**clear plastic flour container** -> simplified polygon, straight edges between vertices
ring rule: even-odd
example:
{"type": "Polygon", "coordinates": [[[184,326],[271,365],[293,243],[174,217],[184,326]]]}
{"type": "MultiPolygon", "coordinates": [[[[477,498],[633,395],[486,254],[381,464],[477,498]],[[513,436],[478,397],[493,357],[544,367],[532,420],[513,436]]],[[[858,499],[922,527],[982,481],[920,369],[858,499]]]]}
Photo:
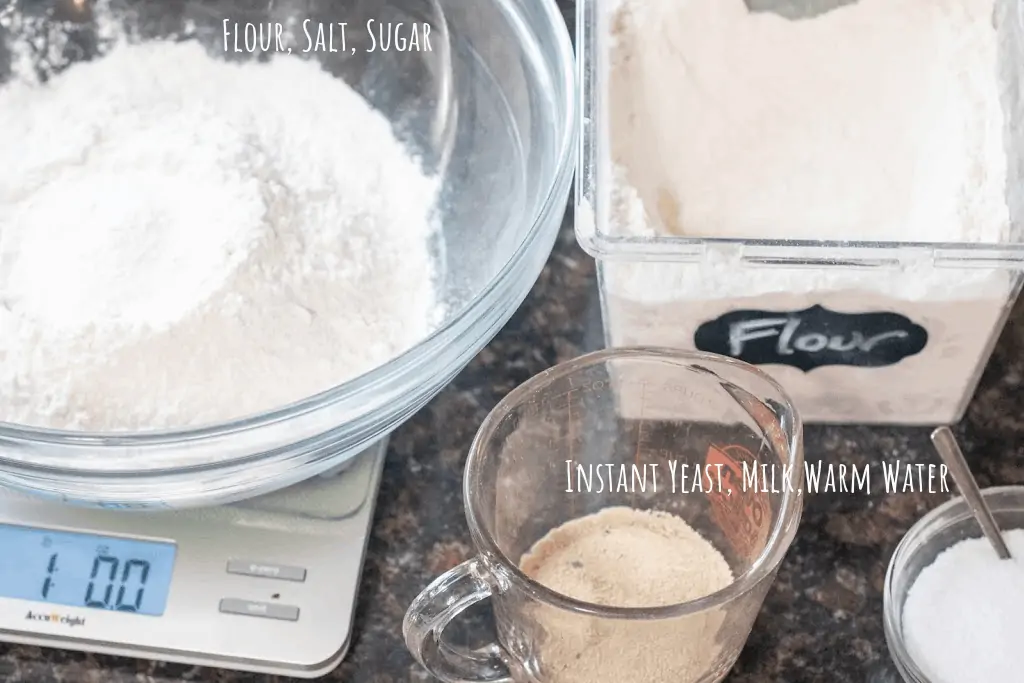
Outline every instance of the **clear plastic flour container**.
{"type": "MultiPolygon", "coordinates": [[[[0,485],[73,503],[130,509],[191,507],[227,503],[279,489],[336,468],[381,440],[437,394],[505,324],[534,285],[555,241],[570,188],[578,128],[571,40],[555,0],[412,0],[248,3],[231,0],[182,4],[154,0],[120,5],[140,38],[160,37],[187,27],[214,52],[223,52],[224,23],[301,22],[306,18],[363,28],[371,18],[380,24],[429,22],[433,44],[432,51],[369,50],[364,44],[350,54],[315,52],[332,74],[347,81],[392,121],[399,136],[419,150],[427,164],[443,171],[444,185],[439,205],[444,243],[442,294],[448,314],[439,329],[397,358],[340,386],[261,415],[191,431],[119,435],[60,432],[0,423],[0,485]]],[[[96,29],[82,13],[91,3],[67,2],[16,2],[15,9],[31,16],[50,46],[63,45],[69,60],[81,59],[95,43],[96,29]]],[[[0,28],[0,83],[8,77],[13,55],[0,28]]],[[[366,34],[353,28],[349,36],[366,34]]]]}
{"type": "Polygon", "coordinates": [[[582,90],[581,149],[577,188],[576,234],[582,247],[596,259],[607,346],[665,346],[725,354],[762,367],[786,388],[807,423],[938,424],[960,420],[1022,285],[1024,262],[1024,119],[1020,91],[1024,70],[1024,32],[1018,0],[970,3],[960,14],[934,3],[886,3],[882,0],[695,0],[688,3],[581,0],[577,6],[579,70],[582,90]]]}

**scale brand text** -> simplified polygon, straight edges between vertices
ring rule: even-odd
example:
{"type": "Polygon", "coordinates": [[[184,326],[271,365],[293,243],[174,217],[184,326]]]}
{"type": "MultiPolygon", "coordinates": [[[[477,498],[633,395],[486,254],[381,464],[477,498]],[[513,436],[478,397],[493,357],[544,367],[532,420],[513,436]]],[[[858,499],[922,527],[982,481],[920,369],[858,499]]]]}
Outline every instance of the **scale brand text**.
{"type": "Polygon", "coordinates": [[[85,618],[63,614],[34,612],[29,610],[24,618],[29,621],[38,621],[52,623],[59,623],[72,627],[84,626],[86,622],[85,618]]]}

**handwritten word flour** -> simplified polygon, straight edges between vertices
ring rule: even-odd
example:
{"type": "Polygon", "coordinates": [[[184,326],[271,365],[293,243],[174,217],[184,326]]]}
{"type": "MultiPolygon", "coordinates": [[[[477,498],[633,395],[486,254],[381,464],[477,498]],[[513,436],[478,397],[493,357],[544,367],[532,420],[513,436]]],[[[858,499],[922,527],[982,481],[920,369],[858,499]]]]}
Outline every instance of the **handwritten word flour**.
{"type": "Polygon", "coordinates": [[[100,59],[75,65],[42,84],[13,79],[0,90],[0,356],[0,421],[52,428],[109,431],[184,428],[243,417],[311,396],[381,365],[428,335],[440,321],[430,243],[437,236],[432,214],[439,186],[395,138],[388,121],[357,93],[310,61],[282,56],[265,63],[229,63],[213,58],[192,41],[116,45],[100,59]]]}

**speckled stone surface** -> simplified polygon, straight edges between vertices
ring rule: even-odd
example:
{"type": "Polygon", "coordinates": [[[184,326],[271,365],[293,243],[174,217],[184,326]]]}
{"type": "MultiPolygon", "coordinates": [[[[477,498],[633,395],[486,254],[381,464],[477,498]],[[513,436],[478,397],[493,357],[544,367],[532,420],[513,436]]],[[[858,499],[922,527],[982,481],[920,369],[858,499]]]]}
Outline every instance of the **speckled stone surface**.
{"type": "MultiPolygon", "coordinates": [[[[354,683],[394,683],[430,680],[413,662],[401,640],[401,619],[410,601],[434,577],[471,556],[461,497],[462,465],[475,430],[499,399],[530,376],[596,346],[598,339],[594,263],[576,246],[568,214],[556,249],[527,302],[493,343],[472,362],[453,384],[392,436],[358,606],[355,638],[348,658],[327,680],[354,683]]],[[[888,657],[881,621],[883,580],[889,557],[903,533],[924,513],[944,501],[943,495],[905,494],[886,496],[877,490],[870,495],[820,494],[808,498],[801,528],[728,683],[788,682],[880,683],[897,680],[888,657]]],[[[957,432],[982,485],[1024,483],[1024,305],[1019,305],[1011,318],[968,413],[957,432]]],[[[27,647],[0,646],[0,682],[178,683],[185,681],[232,683],[282,683],[280,678],[27,647]]],[[[807,458],[840,463],[876,463],[883,459],[935,462],[925,429],[810,427],[806,433],[807,458]]],[[[565,2],[567,17],[573,3],[565,2]]]]}
{"type": "MultiPolygon", "coordinates": [[[[576,247],[568,215],[559,243],[528,301],[505,329],[446,390],[392,437],[370,544],[351,655],[327,680],[357,683],[392,683],[428,680],[406,652],[400,633],[403,611],[429,580],[472,555],[461,505],[461,470],[470,440],[490,408],[513,387],[542,370],[593,347],[597,339],[593,262],[576,247]]],[[[881,624],[883,576],[895,544],[915,520],[945,499],[942,495],[912,494],[885,495],[876,491],[871,495],[821,494],[809,497],[798,537],[783,565],[729,683],[761,683],[765,681],[854,683],[893,681],[881,624]]],[[[956,430],[982,484],[1024,484],[1024,305],[1016,307],[966,418],[956,430]]],[[[0,647],[0,681],[17,682],[177,683],[183,681],[269,683],[279,678],[26,647],[0,647]]],[[[806,435],[807,457],[856,464],[898,458],[934,463],[926,429],[808,427],[806,435]]]]}

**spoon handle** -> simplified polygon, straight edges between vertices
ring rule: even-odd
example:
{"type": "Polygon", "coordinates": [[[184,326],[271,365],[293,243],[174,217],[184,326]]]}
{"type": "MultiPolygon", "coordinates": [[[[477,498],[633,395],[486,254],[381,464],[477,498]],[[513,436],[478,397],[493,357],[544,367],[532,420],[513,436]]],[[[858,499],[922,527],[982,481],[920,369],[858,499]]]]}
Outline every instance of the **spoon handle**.
{"type": "Polygon", "coordinates": [[[1011,555],[994,520],[970,471],[965,458],[951,430],[943,425],[932,432],[931,441],[942,456],[959,490],[981,526],[983,533],[995,549],[1001,559],[1010,559],[1011,555]]]}

